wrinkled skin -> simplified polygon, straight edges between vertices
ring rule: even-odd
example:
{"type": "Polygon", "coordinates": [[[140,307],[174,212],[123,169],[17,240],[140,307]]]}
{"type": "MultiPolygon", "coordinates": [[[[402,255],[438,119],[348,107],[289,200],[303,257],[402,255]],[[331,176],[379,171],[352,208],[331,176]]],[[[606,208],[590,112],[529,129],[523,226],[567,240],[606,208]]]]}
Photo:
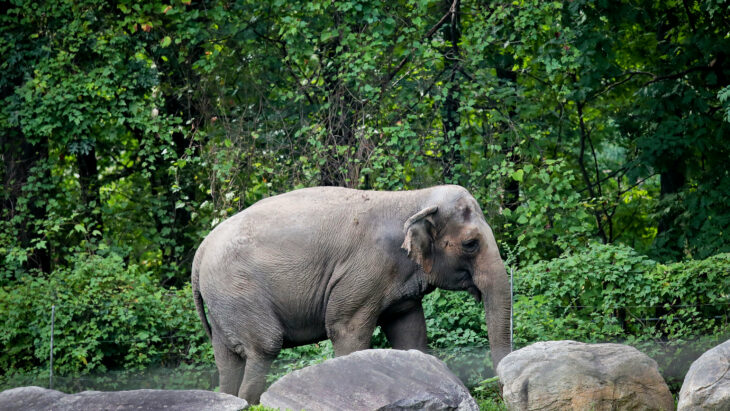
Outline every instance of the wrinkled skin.
{"type": "Polygon", "coordinates": [[[331,339],[337,356],[368,348],[375,328],[380,325],[393,348],[427,350],[427,342],[422,297],[436,287],[451,290],[467,290],[484,303],[491,353],[495,367],[510,350],[509,319],[510,311],[509,282],[493,235],[476,200],[460,186],[439,186],[422,190],[402,192],[378,192],[329,187],[303,189],[262,200],[217,226],[202,243],[195,256],[192,273],[193,292],[197,309],[207,333],[211,337],[222,391],[257,403],[265,387],[265,377],[280,349],[331,339]],[[203,302],[208,306],[208,319],[203,310],[203,302]]]}

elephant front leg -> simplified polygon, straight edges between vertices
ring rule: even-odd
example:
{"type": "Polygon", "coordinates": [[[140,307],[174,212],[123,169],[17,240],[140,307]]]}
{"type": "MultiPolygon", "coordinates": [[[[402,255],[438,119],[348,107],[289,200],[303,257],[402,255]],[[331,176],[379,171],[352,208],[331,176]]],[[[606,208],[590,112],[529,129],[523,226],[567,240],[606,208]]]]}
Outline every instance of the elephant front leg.
{"type": "Polygon", "coordinates": [[[395,349],[416,349],[426,353],[427,349],[427,339],[425,317],[421,303],[414,301],[399,310],[385,314],[380,318],[379,323],[387,338],[391,345],[395,349]]]}
{"type": "Polygon", "coordinates": [[[350,318],[345,318],[332,321],[328,324],[327,329],[328,336],[332,342],[335,353],[335,356],[341,356],[349,354],[353,352],[370,348],[371,339],[375,328],[376,322],[372,317],[359,311],[356,315],[350,318]]]}

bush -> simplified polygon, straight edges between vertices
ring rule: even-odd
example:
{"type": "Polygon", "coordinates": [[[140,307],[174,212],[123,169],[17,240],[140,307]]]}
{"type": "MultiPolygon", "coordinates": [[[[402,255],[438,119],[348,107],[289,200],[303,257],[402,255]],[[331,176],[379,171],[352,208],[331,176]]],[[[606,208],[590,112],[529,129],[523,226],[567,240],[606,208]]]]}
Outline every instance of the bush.
{"type": "Polygon", "coordinates": [[[455,292],[436,289],[430,294],[424,297],[423,303],[427,326],[429,343],[432,348],[439,349],[455,347],[466,347],[483,346],[487,343],[486,338],[486,325],[483,305],[466,292],[455,292]]]}
{"type": "MultiPolygon", "coordinates": [[[[730,290],[730,254],[722,254],[703,260],[662,265],[625,246],[593,244],[579,253],[568,253],[559,258],[535,264],[515,273],[514,335],[516,348],[538,341],[572,339],[587,342],[617,341],[633,345],[656,359],[669,382],[682,378],[691,360],[726,337],[729,331],[728,313],[730,290]]],[[[106,255],[80,255],[72,260],[70,269],[58,269],[46,278],[25,275],[13,285],[0,288],[0,324],[5,332],[0,335],[0,368],[7,371],[1,380],[11,379],[11,372],[25,373],[48,368],[51,305],[56,304],[54,339],[54,369],[57,374],[66,375],[124,369],[137,371],[150,366],[176,367],[185,364],[213,364],[212,349],[196,315],[189,284],[181,289],[163,289],[150,273],[110,252],[106,255]]],[[[483,306],[466,293],[437,290],[423,298],[430,346],[469,386],[476,386],[488,376],[491,367],[483,306]]],[[[272,370],[270,381],[295,369],[333,357],[332,344],[327,342],[283,350],[272,370]]],[[[373,338],[373,347],[388,346],[383,334],[378,328],[373,338]]]]}
{"type": "Polygon", "coordinates": [[[619,341],[634,345],[657,360],[667,377],[682,377],[692,358],[719,342],[730,330],[727,311],[730,298],[730,254],[719,254],[705,260],[693,260],[667,265],[660,264],[626,246],[593,244],[582,252],[568,253],[559,258],[534,264],[514,275],[516,299],[514,304],[515,346],[520,347],[537,341],[571,339],[587,342],[619,341]]]}
{"type": "Polygon", "coordinates": [[[80,255],[72,260],[72,269],[58,269],[45,278],[26,275],[14,285],[0,288],[0,323],[5,332],[0,335],[0,369],[27,372],[40,367],[48,368],[51,326],[51,306],[55,304],[54,353],[54,371],[59,374],[85,373],[113,369],[141,369],[149,365],[175,366],[183,362],[212,362],[212,349],[203,331],[194,308],[189,285],[181,289],[163,289],[158,286],[158,281],[135,265],[126,265],[122,258],[115,254],[103,255],[80,255]]]}
{"type": "Polygon", "coordinates": [[[433,354],[444,361],[449,367],[468,387],[472,387],[493,374],[483,305],[466,292],[445,291],[437,289],[430,294],[424,297],[423,303],[426,320],[429,346],[433,354]]]}
{"type": "Polygon", "coordinates": [[[334,358],[334,350],[331,341],[327,340],[321,342],[307,345],[284,349],[280,353],[274,362],[270,371],[267,376],[267,382],[272,383],[282,377],[296,370],[317,364],[329,359],[334,358]]]}

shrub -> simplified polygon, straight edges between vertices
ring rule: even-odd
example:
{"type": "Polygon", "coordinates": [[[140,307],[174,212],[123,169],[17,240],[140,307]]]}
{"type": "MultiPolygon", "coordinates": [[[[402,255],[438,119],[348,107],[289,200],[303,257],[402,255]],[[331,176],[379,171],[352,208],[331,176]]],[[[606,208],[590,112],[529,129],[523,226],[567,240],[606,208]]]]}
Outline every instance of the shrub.
{"type": "Polygon", "coordinates": [[[42,366],[47,369],[50,350],[51,306],[55,304],[54,351],[54,371],[60,374],[84,373],[112,369],[141,369],[151,364],[175,366],[182,361],[189,362],[212,361],[212,350],[203,331],[194,308],[189,285],[181,289],[162,289],[152,276],[135,265],[126,265],[122,258],[115,254],[103,255],[80,255],[72,260],[72,269],[58,269],[45,278],[25,275],[15,285],[0,288],[0,323],[5,332],[0,335],[0,368],[6,370],[29,371],[42,366]]]}
{"type": "Polygon", "coordinates": [[[432,348],[440,349],[454,347],[465,347],[484,346],[486,342],[486,328],[483,305],[466,292],[452,292],[437,289],[423,299],[429,342],[432,348]]]}
{"type": "MultiPolygon", "coordinates": [[[[616,341],[633,345],[656,359],[669,382],[682,377],[692,359],[727,336],[730,329],[727,310],[730,305],[730,254],[722,254],[703,260],[662,265],[625,246],[593,244],[580,253],[568,253],[559,258],[535,264],[515,273],[514,335],[516,348],[538,341],[572,339],[587,342],[616,341]]],[[[107,255],[81,255],[73,259],[70,269],[59,269],[46,278],[26,275],[13,285],[0,288],[0,324],[5,332],[0,335],[0,367],[8,380],[11,370],[22,373],[48,367],[51,304],[56,304],[54,339],[54,369],[57,374],[68,375],[117,369],[140,370],[151,365],[173,367],[183,364],[213,364],[212,348],[201,327],[192,301],[190,287],[163,289],[150,273],[112,253],[107,255]]],[[[490,365],[486,327],[482,305],[466,293],[437,290],[423,298],[430,346],[468,385],[473,386],[488,376],[490,365]]],[[[270,376],[270,381],[295,369],[333,357],[331,342],[324,342],[282,351],[270,376]]],[[[373,338],[373,347],[388,346],[383,334],[378,328],[373,338]]]]}
{"type": "Polygon", "coordinates": [[[491,356],[489,356],[486,324],[483,305],[466,292],[445,291],[437,289],[423,299],[423,303],[426,320],[429,345],[434,355],[446,362],[450,369],[469,387],[473,386],[492,374],[491,356]]]}
{"type": "Polygon", "coordinates": [[[657,360],[667,377],[682,377],[692,358],[719,342],[730,330],[727,311],[730,300],[730,254],[719,254],[705,260],[693,260],[667,265],[660,264],[626,246],[593,244],[581,252],[568,253],[559,258],[534,264],[515,275],[516,300],[514,306],[515,344],[519,347],[536,341],[570,339],[587,342],[620,341],[636,346],[657,360]]]}

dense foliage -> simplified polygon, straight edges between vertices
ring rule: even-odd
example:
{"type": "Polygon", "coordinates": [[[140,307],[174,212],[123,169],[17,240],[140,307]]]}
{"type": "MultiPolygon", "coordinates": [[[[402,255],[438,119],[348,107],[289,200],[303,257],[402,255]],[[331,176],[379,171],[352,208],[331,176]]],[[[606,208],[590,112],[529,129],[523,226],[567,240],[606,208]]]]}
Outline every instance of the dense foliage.
{"type": "Polygon", "coordinates": [[[625,246],[611,246],[595,244],[580,252],[570,253],[556,259],[535,264],[521,271],[515,279],[517,294],[514,306],[515,344],[520,347],[541,340],[569,339],[587,342],[617,341],[633,345],[653,357],[670,383],[680,384],[691,361],[705,351],[730,337],[730,298],[730,254],[719,254],[704,260],[692,260],[666,265],[658,263],[625,246]]]}
{"type": "Polygon", "coordinates": [[[730,254],[719,254],[705,260],[689,261],[667,265],[659,264],[625,246],[594,245],[578,253],[570,253],[560,258],[535,264],[520,272],[515,285],[519,292],[515,305],[517,345],[523,345],[536,340],[566,338],[584,341],[600,341],[624,339],[631,343],[638,341],[679,342],[717,333],[728,321],[727,313],[730,302],[727,297],[730,293],[730,254]]]}
{"type": "Polygon", "coordinates": [[[45,363],[49,358],[52,311],[50,303],[54,305],[54,370],[61,375],[105,371],[109,369],[138,369],[152,365],[161,366],[174,366],[182,362],[212,362],[212,351],[206,335],[202,332],[197,314],[192,308],[190,287],[164,289],[159,286],[155,278],[135,265],[126,265],[118,255],[111,254],[88,256],[80,255],[69,269],[57,270],[46,278],[25,276],[11,288],[0,289],[0,320],[4,333],[0,334],[0,368],[10,371],[32,371],[40,363],[45,363]]]}
{"type": "MultiPolygon", "coordinates": [[[[723,302],[728,300],[726,252],[730,252],[730,144],[730,21],[725,0],[604,1],[590,0],[489,2],[430,0],[408,1],[251,1],[13,1],[0,5],[0,180],[0,265],[1,367],[10,372],[46,365],[50,305],[58,305],[57,356],[60,373],[209,359],[210,354],[185,292],[196,245],[216,223],[264,197],[309,185],[338,185],[368,189],[411,189],[442,183],[458,183],[468,188],[482,205],[508,263],[518,270],[517,342],[548,338],[619,339],[635,342],[684,340],[721,331],[723,302]],[[176,340],[178,331],[191,333],[187,340],[176,340]],[[114,339],[129,341],[114,349],[114,339]]],[[[433,348],[476,345],[486,341],[478,306],[455,294],[438,292],[426,301],[433,348]]]]}

